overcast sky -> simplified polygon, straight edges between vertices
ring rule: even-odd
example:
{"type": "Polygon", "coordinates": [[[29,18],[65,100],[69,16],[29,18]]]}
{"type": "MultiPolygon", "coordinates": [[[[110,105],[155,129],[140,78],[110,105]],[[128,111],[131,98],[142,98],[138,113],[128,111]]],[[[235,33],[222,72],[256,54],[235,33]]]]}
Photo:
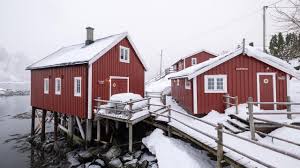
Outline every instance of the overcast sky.
{"type": "MultiPolygon", "coordinates": [[[[150,0],[146,1],[140,0],[119,0],[121,1],[109,0],[105,1],[99,0],[72,1],[60,0],[0,0],[0,48],[4,48],[10,55],[20,55],[25,58],[24,64],[40,59],[55,51],[63,46],[84,42],[86,36],[85,27],[90,26],[95,28],[95,39],[110,34],[128,31],[140,52],[148,64],[149,70],[147,77],[151,76],[158,71],[160,54],[160,50],[163,49],[163,56],[164,66],[168,66],[179,58],[201,49],[206,49],[216,53],[229,50],[235,47],[245,38],[247,42],[254,42],[255,46],[262,47],[262,9],[263,5],[271,4],[277,0],[184,0],[180,1],[174,0],[150,0]]],[[[270,16],[271,10],[267,14],[267,37],[280,30],[270,16]]],[[[16,68],[16,64],[10,64],[16,68]]]]}

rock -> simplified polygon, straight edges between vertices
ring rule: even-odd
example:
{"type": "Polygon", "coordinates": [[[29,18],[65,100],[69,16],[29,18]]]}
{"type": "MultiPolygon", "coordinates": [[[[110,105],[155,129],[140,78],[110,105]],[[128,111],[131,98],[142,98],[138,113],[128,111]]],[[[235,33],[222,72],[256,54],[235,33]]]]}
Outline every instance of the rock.
{"type": "Polygon", "coordinates": [[[101,166],[99,165],[89,165],[88,168],[101,168],[101,166]]]}
{"type": "Polygon", "coordinates": [[[124,164],[125,167],[128,168],[135,168],[137,165],[138,159],[134,159],[125,163],[124,164]]]}
{"type": "Polygon", "coordinates": [[[112,147],[103,155],[107,160],[111,160],[120,156],[121,152],[122,152],[120,148],[115,146],[112,147]]]}
{"type": "Polygon", "coordinates": [[[84,164],[86,168],[88,168],[91,164],[91,162],[88,162],[84,164]]]}
{"type": "Polygon", "coordinates": [[[121,168],[123,165],[120,159],[118,158],[112,160],[108,163],[109,167],[116,168],[121,168]]]}
{"type": "Polygon", "coordinates": [[[158,164],[153,162],[149,164],[148,167],[149,168],[158,168],[158,164]]]}
{"type": "Polygon", "coordinates": [[[138,168],[147,168],[148,166],[148,162],[149,161],[145,160],[140,164],[139,164],[138,168]]]}
{"type": "Polygon", "coordinates": [[[136,151],[134,154],[134,158],[139,159],[142,154],[142,151],[136,151]]]}
{"type": "Polygon", "coordinates": [[[80,151],[78,154],[79,158],[78,158],[80,162],[85,163],[85,162],[89,162],[93,160],[93,155],[88,151],[80,151]]]}
{"type": "Polygon", "coordinates": [[[105,162],[104,161],[100,159],[96,159],[94,162],[103,167],[105,166],[105,162]]]}
{"type": "Polygon", "coordinates": [[[88,149],[89,153],[91,153],[91,154],[96,156],[103,150],[101,148],[97,147],[91,147],[89,148],[88,149]]]}
{"type": "Polygon", "coordinates": [[[46,153],[50,153],[52,151],[54,144],[52,143],[51,143],[44,145],[44,147],[43,148],[46,153]]]}
{"type": "Polygon", "coordinates": [[[69,152],[68,154],[67,152],[67,156],[66,154],[68,162],[70,163],[70,167],[75,167],[79,165],[80,165],[80,163],[75,156],[75,153],[73,152],[69,152]]]}
{"type": "Polygon", "coordinates": [[[147,153],[144,153],[141,157],[139,162],[141,163],[145,160],[147,160],[149,162],[153,162],[157,160],[155,156],[151,154],[147,153]]]}
{"type": "Polygon", "coordinates": [[[128,153],[126,154],[125,155],[121,157],[121,160],[124,162],[130,161],[134,159],[133,156],[128,153]]]}

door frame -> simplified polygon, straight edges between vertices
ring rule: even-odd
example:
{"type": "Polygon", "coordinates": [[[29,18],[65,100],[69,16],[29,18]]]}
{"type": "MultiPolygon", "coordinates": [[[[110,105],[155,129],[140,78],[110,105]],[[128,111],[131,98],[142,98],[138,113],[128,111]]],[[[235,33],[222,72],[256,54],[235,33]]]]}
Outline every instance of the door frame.
{"type": "Polygon", "coordinates": [[[109,97],[111,97],[112,90],[111,81],[113,79],[126,79],[127,81],[127,92],[129,92],[129,77],[117,76],[110,76],[109,79],[110,84],[109,88],[110,86],[109,91],[109,97]]]}
{"type": "MultiPolygon", "coordinates": [[[[260,102],[260,77],[262,75],[271,75],[273,79],[273,102],[276,102],[277,101],[276,96],[277,98],[276,91],[276,73],[274,72],[257,72],[257,102],[260,102]]],[[[277,110],[277,106],[276,103],[274,106],[274,110],[277,110]]],[[[260,104],[258,104],[259,109],[260,108],[260,104]]]]}

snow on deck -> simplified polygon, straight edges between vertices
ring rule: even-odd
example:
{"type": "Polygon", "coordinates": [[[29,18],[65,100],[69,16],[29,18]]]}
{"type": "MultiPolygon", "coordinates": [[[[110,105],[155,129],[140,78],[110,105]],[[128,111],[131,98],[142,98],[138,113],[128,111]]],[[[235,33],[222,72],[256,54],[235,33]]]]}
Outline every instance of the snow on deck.
{"type": "MultiPolygon", "coordinates": [[[[295,159],[287,156],[254,144],[237,138],[227,134],[223,134],[224,144],[243,152],[251,156],[268,164],[272,165],[276,167],[300,167],[300,160],[295,159]]],[[[172,112],[171,116],[177,119],[192,127],[197,128],[214,137],[217,137],[217,132],[215,127],[209,125],[199,121],[182,115],[177,113],[172,112]]],[[[183,132],[191,136],[197,140],[215,149],[217,145],[214,140],[198,132],[197,132],[186,126],[173,120],[169,124],[174,127],[183,132]]],[[[265,167],[249,159],[226,148],[223,150],[226,152],[225,155],[248,167],[265,167]]],[[[215,111],[211,111],[207,116],[201,118],[204,120],[216,124],[220,122],[225,122],[229,117],[225,114],[221,114],[215,111]]],[[[167,103],[173,108],[179,111],[185,112],[168,96],[167,103]]],[[[237,134],[250,139],[250,132],[247,131],[243,133],[237,134]]],[[[266,143],[265,138],[262,138],[257,135],[259,142],[266,143]]],[[[295,151],[300,151],[300,147],[291,144],[287,144],[293,146],[295,151]]],[[[269,142],[268,145],[276,148],[278,144],[269,142]]],[[[166,120],[162,118],[164,117],[159,117],[158,120],[166,120]]],[[[285,136],[281,138],[286,138],[285,136]]],[[[297,134],[300,135],[300,132],[297,134]]]]}
{"type": "Polygon", "coordinates": [[[158,161],[159,168],[177,168],[175,167],[182,168],[211,168],[215,167],[215,162],[210,160],[211,159],[207,157],[207,153],[205,151],[201,151],[194,148],[189,144],[180,140],[172,138],[166,137],[168,136],[163,135],[163,131],[159,129],[155,129],[148,137],[144,137],[142,141],[152,154],[155,154],[158,161]]]}

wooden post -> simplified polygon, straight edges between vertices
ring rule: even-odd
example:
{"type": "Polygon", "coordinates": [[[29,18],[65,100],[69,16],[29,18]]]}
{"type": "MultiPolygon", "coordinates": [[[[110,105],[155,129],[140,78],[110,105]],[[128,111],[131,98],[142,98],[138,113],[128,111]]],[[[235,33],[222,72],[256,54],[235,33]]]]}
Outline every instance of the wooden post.
{"type": "Polygon", "coordinates": [[[67,118],[66,114],[64,114],[63,117],[62,126],[67,127],[67,123],[66,125],[67,121],[66,118],[67,118]]]}
{"type": "Polygon", "coordinates": [[[130,114],[129,118],[133,117],[132,116],[132,111],[133,107],[132,109],[133,105],[132,100],[131,98],[129,101],[129,116],[130,114]]]}
{"type": "Polygon", "coordinates": [[[251,97],[248,98],[248,102],[249,118],[249,123],[251,134],[251,140],[256,140],[255,135],[255,129],[253,115],[253,98],[251,97]]]}
{"type": "Polygon", "coordinates": [[[97,121],[97,141],[100,142],[101,140],[101,128],[100,117],[97,121]]]}
{"type": "MultiPolygon", "coordinates": [[[[148,98],[147,103],[148,104],[147,109],[150,110],[150,102],[151,98],[148,98]]],[[[147,93],[147,92],[146,91],[146,93],[147,93]]]]}
{"type": "Polygon", "coordinates": [[[222,133],[223,129],[223,125],[220,123],[218,123],[217,130],[217,135],[218,139],[217,144],[217,168],[222,168],[223,152],[223,131],[222,133]]]}
{"type": "Polygon", "coordinates": [[[161,94],[162,101],[163,105],[166,105],[166,95],[161,94]]]}
{"type": "Polygon", "coordinates": [[[168,111],[168,128],[167,126],[168,131],[168,135],[170,138],[172,134],[171,133],[171,128],[169,124],[170,124],[171,120],[171,106],[170,105],[167,107],[168,111]]]}
{"type": "Polygon", "coordinates": [[[35,116],[36,108],[34,107],[32,107],[32,111],[31,122],[31,136],[34,136],[35,132],[35,116]]]}
{"type": "MultiPolygon", "coordinates": [[[[291,104],[287,104],[287,112],[291,112],[291,104]]],[[[290,103],[291,103],[291,101],[290,96],[287,96],[287,102],[290,103]]],[[[293,119],[292,118],[291,114],[287,114],[287,118],[289,119],[293,119]]]]}
{"type": "Polygon", "coordinates": [[[57,112],[54,112],[54,141],[57,141],[58,133],[58,116],[57,112]]]}
{"type": "Polygon", "coordinates": [[[109,132],[109,121],[110,120],[106,119],[105,124],[105,132],[107,136],[109,132]]]}
{"type": "Polygon", "coordinates": [[[225,95],[226,109],[230,107],[230,101],[229,94],[227,94],[225,95]]]}
{"type": "Polygon", "coordinates": [[[42,126],[41,137],[41,141],[44,142],[46,137],[45,136],[45,123],[46,115],[47,111],[43,109],[42,114],[42,126]]]}
{"type": "Polygon", "coordinates": [[[68,124],[68,130],[69,136],[71,140],[72,143],[73,139],[73,116],[69,116],[68,119],[69,117],[68,124]]]}
{"type": "Polygon", "coordinates": [[[86,140],[87,142],[91,142],[92,138],[92,120],[90,119],[86,119],[86,140]]]}
{"type": "Polygon", "coordinates": [[[238,114],[238,102],[239,104],[238,100],[238,96],[235,96],[235,102],[236,110],[236,114],[238,114]]]}
{"type": "Polygon", "coordinates": [[[129,152],[132,153],[133,151],[133,131],[132,128],[133,130],[132,126],[133,127],[132,123],[127,124],[129,125],[129,152]]]}

